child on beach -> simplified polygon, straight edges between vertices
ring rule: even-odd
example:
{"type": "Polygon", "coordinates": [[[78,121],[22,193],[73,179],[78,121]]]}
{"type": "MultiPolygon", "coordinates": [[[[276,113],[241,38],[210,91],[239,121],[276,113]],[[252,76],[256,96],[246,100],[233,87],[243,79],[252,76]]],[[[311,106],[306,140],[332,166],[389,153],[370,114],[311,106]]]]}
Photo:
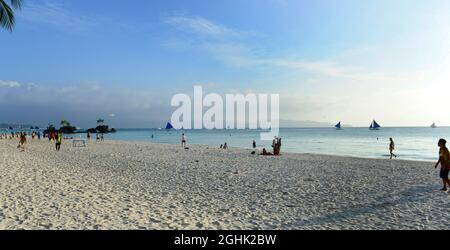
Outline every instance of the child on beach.
{"type": "Polygon", "coordinates": [[[395,150],[395,144],[392,138],[388,139],[390,140],[389,148],[390,154],[390,159],[393,159],[393,157],[397,158],[397,155],[392,152],[395,150]]]}
{"type": "Polygon", "coordinates": [[[56,136],[56,151],[60,151],[60,149],[62,142],[62,137],[63,137],[62,133],[58,133],[56,136]]]}
{"type": "Polygon", "coordinates": [[[439,149],[440,147],[439,154],[439,159],[435,166],[436,169],[440,163],[441,167],[440,172],[440,178],[441,178],[443,182],[443,186],[442,191],[447,191],[447,188],[449,184],[450,186],[449,173],[450,167],[449,165],[450,155],[449,151],[446,146],[446,142],[448,142],[444,139],[440,139],[438,143],[439,149]]]}

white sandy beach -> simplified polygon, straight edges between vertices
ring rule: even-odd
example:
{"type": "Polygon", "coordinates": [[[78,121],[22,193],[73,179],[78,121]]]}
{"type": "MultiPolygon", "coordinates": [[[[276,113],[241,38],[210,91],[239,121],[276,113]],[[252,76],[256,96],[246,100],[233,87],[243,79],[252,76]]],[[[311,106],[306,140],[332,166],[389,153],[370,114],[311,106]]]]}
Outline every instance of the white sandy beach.
{"type": "Polygon", "coordinates": [[[280,157],[250,156],[250,151],[242,149],[221,150],[191,145],[189,150],[182,150],[182,146],[110,141],[102,143],[90,142],[86,148],[73,148],[70,141],[64,141],[61,152],[54,151],[54,144],[47,141],[29,140],[27,152],[20,152],[16,147],[18,141],[0,140],[0,229],[448,229],[450,225],[450,195],[439,191],[441,184],[433,163],[395,160],[384,160],[298,154],[286,154],[280,157]]]}

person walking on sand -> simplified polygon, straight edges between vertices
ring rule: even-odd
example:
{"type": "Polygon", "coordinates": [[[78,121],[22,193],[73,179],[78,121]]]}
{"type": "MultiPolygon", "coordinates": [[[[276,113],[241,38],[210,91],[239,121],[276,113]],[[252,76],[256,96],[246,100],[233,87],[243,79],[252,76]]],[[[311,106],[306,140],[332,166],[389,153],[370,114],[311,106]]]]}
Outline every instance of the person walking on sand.
{"type": "Polygon", "coordinates": [[[388,139],[390,140],[389,148],[390,154],[390,159],[393,159],[393,157],[397,158],[397,155],[392,152],[395,150],[395,144],[392,138],[388,139]]]}
{"type": "Polygon", "coordinates": [[[21,131],[20,135],[19,139],[20,137],[19,147],[20,147],[22,152],[24,152],[26,149],[26,142],[27,144],[26,134],[22,132],[21,131]]]}
{"type": "Polygon", "coordinates": [[[182,134],[181,143],[182,147],[186,147],[187,141],[187,139],[184,133],[182,134]]]}
{"type": "Polygon", "coordinates": [[[56,151],[60,151],[61,146],[62,142],[62,136],[63,136],[61,132],[59,132],[56,136],[56,151]]]}
{"type": "Polygon", "coordinates": [[[440,147],[439,154],[439,159],[435,166],[436,169],[439,165],[441,165],[440,174],[440,178],[441,178],[443,182],[443,186],[442,191],[447,191],[448,184],[449,186],[450,184],[449,175],[450,165],[449,167],[450,154],[448,149],[446,146],[447,141],[444,139],[440,139],[438,143],[439,149],[440,147]]]}

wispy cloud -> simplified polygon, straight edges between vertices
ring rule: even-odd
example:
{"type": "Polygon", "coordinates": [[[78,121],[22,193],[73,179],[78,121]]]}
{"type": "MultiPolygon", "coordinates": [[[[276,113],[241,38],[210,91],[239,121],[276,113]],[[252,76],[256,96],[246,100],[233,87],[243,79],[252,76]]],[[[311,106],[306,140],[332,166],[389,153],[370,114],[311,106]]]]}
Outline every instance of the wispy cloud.
{"type": "Polygon", "coordinates": [[[72,10],[66,5],[59,1],[51,0],[36,0],[32,1],[28,1],[25,3],[23,11],[19,12],[19,18],[34,24],[46,25],[70,33],[80,33],[95,30],[103,30],[110,27],[124,31],[134,30],[135,26],[108,17],[102,16],[97,13],[89,13],[72,10]]]}
{"type": "MultiPolygon", "coordinates": [[[[271,79],[255,79],[258,83],[266,89],[272,86],[272,90],[281,94],[281,117],[286,118],[307,119],[319,121],[330,121],[346,119],[355,125],[363,125],[375,117],[380,120],[391,121],[390,125],[425,124],[431,120],[439,120],[439,113],[445,112],[445,107],[440,108],[439,101],[445,99],[444,95],[450,91],[448,84],[450,76],[447,72],[450,65],[450,59],[439,64],[442,66],[419,69],[392,69],[388,66],[382,67],[371,67],[370,60],[374,59],[381,63],[385,61],[391,62],[393,55],[386,53],[380,55],[379,51],[383,51],[386,47],[380,46],[373,50],[351,48],[334,55],[329,55],[321,59],[314,59],[295,57],[294,53],[284,56],[270,51],[270,47],[263,48],[264,41],[256,39],[238,39],[234,36],[226,35],[240,33],[225,25],[212,22],[201,17],[202,22],[208,23],[212,27],[219,27],[217,32],[207,32],[198,28],[191,30],[192,42],[184,37],[180,37],[179,42],[190,42],[188,46],[177,48],[194,49],[207,53],[212,57],[228,66],[238,68],[273,72],[283,76],[284,83],[276,82],[271,79]],[[415,114],[415,116],[404,116],[405,112],[415,114]],[[221,39],[205,39],[206,35],[214,38],[219,37],[221,39]],[[439,89],[444,91],[438,92],[429,89],[439,89]]],[[[450,120],[446,118],[440,122],[447,124],[450,120]]]]}
{"type": "Polygon", "coordinates": [[[321,60],[295,59],[271,55],[266,49],[256,46],[255,39],[251,39],[256,32],[249,32],[237,30],[201,17],[190,17],[182,15],[176,15],[165,18],[165,23],[173,26],[185,33],[191,35],[187,39],[184,37],[179,39],[171,38],[167,45],[174,48],[183,49],[195,48],[202,51],[206,51],[214,58],[230,66],[237,67],[268,67],[285,69],[328,77],[344,78],[352,80],[385,80],[400,76],[395,76],[381,72],[369,72],[357,66],[344,66],[333,60],[328,58],[321,60]],[[248,41],[244,38],[250,38],[248,41]]]}
{"type": "Polygon", "coordinates": [[[67,30],[76,31],[81,31],[89,29],[96,25],[96,20],[93,18],[86,15],[77,14],[65,8],[65,7],[61,2],[57,2],[48,0],[40,1],[27,2],[22,12],[19,13],[19,18],[35,23],[49,25],[63,29],[67,30]]]}
{"type": "Polygon", "coordinates": [[[179,16],[171,16],[166,18],[165,22],[175,27],[184,32],[192,33],[193,34],[205,36],[220,37],[228,36],[237,34],[237,32],[222,25],[217,24],[207,19],[197,16],[193,17],[183,16],[177,15],[179,16]]]}

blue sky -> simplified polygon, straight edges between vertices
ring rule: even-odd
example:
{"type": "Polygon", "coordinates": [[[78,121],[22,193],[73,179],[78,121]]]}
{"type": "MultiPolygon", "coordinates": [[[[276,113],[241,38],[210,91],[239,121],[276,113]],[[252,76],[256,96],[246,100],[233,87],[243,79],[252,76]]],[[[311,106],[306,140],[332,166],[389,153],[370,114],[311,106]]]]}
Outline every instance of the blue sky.
{"type": "Polygon", "coordinates": [[[16,30],[12,33],[0,31],[2,58],[0,65],[0,122],[18,122],[43,124],[68,119],[80,126],[90,126],[99,117],[106,117],[118,127],[154,127],[168,119],[173,109],[170,105],[171,96],[177,93],[191,93],[193,85],[202,84],[209,92],[280,93],[282,119],[332,122],[340,120],[348,124],[366,126],[374,117],[384,125],[392,126],[441,124],[450,125],[450,116],[446,117],[447,107],[441,103],[450,95],[450,25],[450,2],[445,0],[438,1],[404,0],[330,1],[278,0],[204,1],[197,0],[181,1],[32,0],[25,0],[25,8],[18,14],[16,30]]]}

